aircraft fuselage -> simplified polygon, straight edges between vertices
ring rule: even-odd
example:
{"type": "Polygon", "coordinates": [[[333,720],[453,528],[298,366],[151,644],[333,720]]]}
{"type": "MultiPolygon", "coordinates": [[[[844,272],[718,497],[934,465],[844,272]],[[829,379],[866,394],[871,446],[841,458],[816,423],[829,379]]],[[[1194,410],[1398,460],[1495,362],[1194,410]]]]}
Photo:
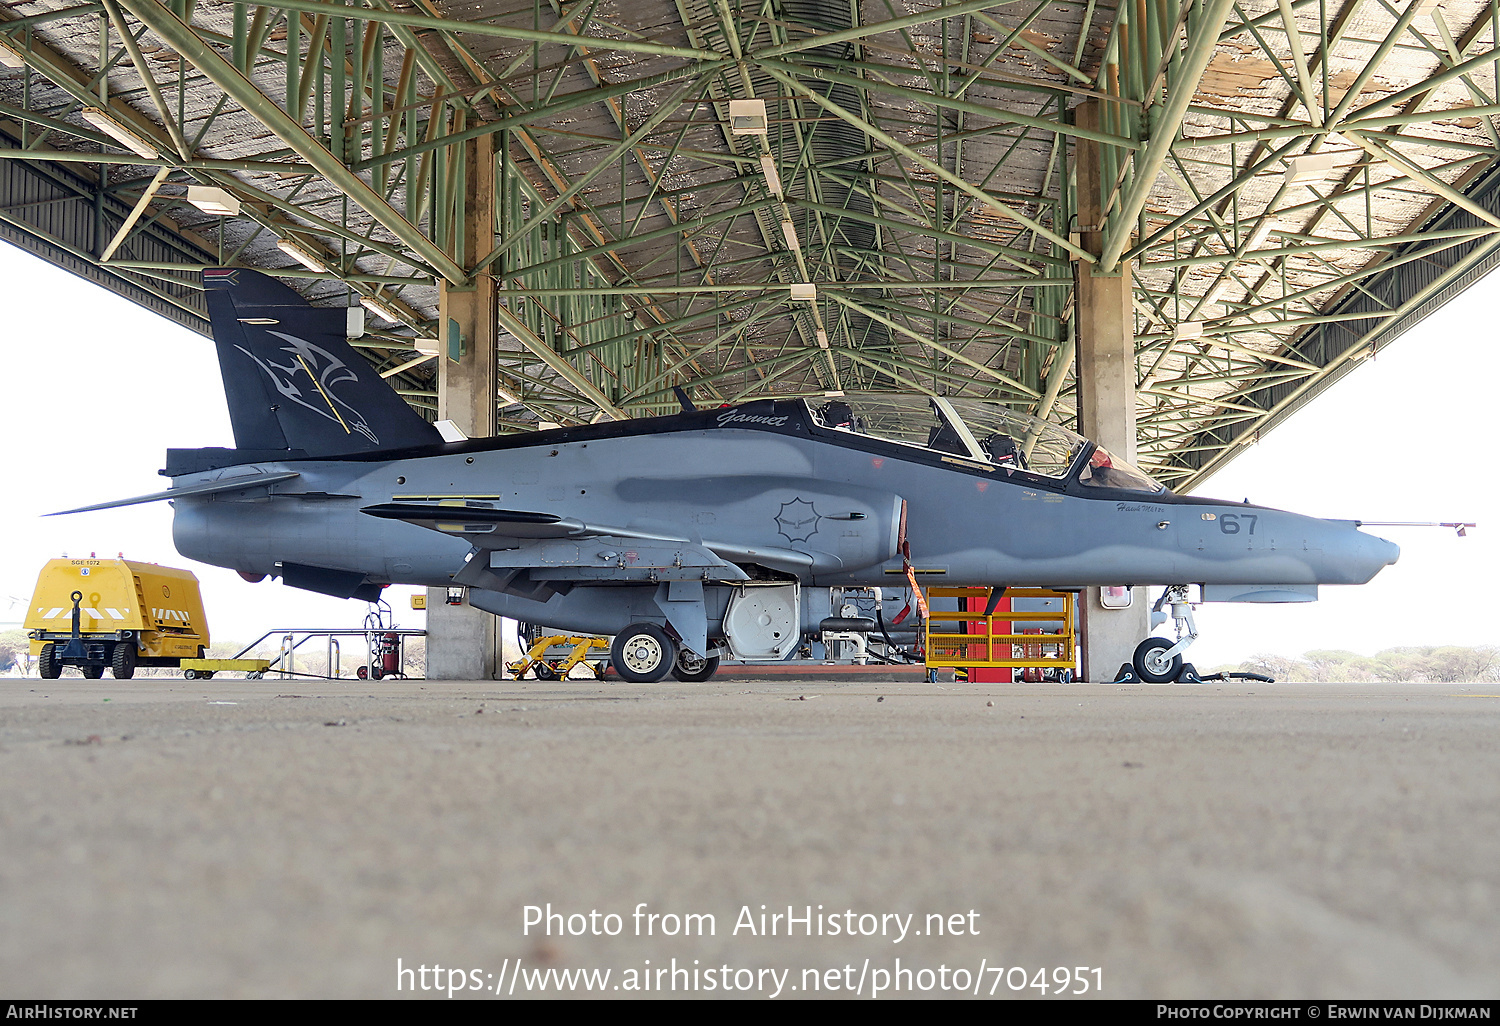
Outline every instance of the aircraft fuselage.
{"type": "Polygon", "coordinates": [[[1395,545],[1358,531],[1353,521],[1330,521],[1262,507],[1172,495],[1084,487],[921,447],[821,428],[797,411],[802,404],[776,401],[644,422],[574,428],[347,458],[294,460],[215,470],[173,479],[176,488],[215,476],[294,471],[299,477],[260,488],[176,500],[174,536],[184,556],[248,573],[278,575],[287,563],[362,574],[368,582],[447,586],[470,558],[484,560],[494,572],[522,570],[529,580],[549,581],[576,595],[555,594],[545,604],[514,594],[490,599],[490,605],[527,619],[569,629],[598,629],[601,613],[569,621],[568,602],[576,596],[577,586],[699,580],[713,585],[741,578],[681,560],[665,565],[660,551],[682,541],[766,576],[796,576],[806,586],[904,586],[903,536],[909,546],[909,563],[925,585],[1056,586],[1197,584],[1268,585],[1362,584],[1397,556],[1395,545]],[[617,535],[506,539],[504,527],[448,533],[360,512],[380,504],[467,504],[532,512],[628,530],[617,535]]]}

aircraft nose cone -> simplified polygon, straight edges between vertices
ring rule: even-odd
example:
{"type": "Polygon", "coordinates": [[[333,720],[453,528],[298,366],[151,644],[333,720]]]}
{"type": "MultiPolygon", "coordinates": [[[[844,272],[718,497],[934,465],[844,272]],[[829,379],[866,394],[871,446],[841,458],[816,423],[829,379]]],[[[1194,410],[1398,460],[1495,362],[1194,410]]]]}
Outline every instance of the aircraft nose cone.
{"type": "Polygon", "coordinates": [[[1359,541],[1358,552],[1358,560],[1362,569],[1362,579],[1359,583],[1367,582],[1385,567],[1393,564],[1398,560],[1400,553],[1399,546],[1383,538],[1358,532],[1359,541]]]}
{"type": "Polygon", "coordinates": [[[1320,536],[1325,558],[1320,583],[1337,584],[1364,584],[1376,576],[1384,567],[1395,563],[1399,557],[1399,547],[1386,539],[1358,530],[1358,521],[1325,521],[1326,529],[1320,536]]]}

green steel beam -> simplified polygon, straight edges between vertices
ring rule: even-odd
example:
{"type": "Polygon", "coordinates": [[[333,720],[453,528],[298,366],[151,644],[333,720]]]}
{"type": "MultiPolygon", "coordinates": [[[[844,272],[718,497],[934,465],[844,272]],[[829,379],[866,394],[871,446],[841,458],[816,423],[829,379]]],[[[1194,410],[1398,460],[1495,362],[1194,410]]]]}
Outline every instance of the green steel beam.
{"type": "Polygon", "coordinates": [[[1100,273],[1111,273],[1117,266],[1128,245],[1138,217],[1144,208],[1158,175],[1162,170],[1196,88],[1216,49],[1217,37],[1234,5],[1234,0],[1206,0],[1190,25],[1180,62],[1160,111],[1152,117],[1150,138],[1145,149],[1136,159],[1133,186],[1123,197],[1119,211],[1110,217],[1099,262],[1100,273]]]}
{"type": "MultiPolygon", "coordinates": [[[[721,60],[721,56],[710,51],[679,47],[645,40],[618,39],[605,36],[586,36],[492,24],[487,22],[447,19],[421,14],[406,14],[402,12],[313,0],[275,0],[272,7],[330,17],[394,25],[437,33],[467,34],[538,43],[549,43],[567,46],[588,45],[603,50],[708,61],[721,60]]],[[[261,6],[250,0],[226,0],[238,7],[261,6]]]]}
{"type": "Polygon", "coordinates": [[[235,68],[195,34],[191,27],[156,0],[122,0],[126,9],[219,86],[225,93],[295,150],[310,165],[375,218],[452,284],[463,284],[467,278],[462,268],[367,184],[235,68]]]}

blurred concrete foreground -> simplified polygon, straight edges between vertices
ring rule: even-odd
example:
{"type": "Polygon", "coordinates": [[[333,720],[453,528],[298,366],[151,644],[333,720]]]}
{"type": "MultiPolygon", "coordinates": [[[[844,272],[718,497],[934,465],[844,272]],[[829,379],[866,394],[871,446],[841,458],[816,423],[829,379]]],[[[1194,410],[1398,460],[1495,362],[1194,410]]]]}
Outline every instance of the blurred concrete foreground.
{"type": "Polygon", "coordinates": [[[0,710],[0,994],[15,998],[310,997],[380,998],[525,993],[542,982],[625,997],[645,982],[656,993],[795,997],[885,986],[934,997],[957,988],[1033,998],[1062,980],[1108,997],[1493,998],[1500,994],[1500,691],[1490,685],[1219,685],[1150,687],[721,681],[702,685],[138,680],[4,681],[0,710]]]}

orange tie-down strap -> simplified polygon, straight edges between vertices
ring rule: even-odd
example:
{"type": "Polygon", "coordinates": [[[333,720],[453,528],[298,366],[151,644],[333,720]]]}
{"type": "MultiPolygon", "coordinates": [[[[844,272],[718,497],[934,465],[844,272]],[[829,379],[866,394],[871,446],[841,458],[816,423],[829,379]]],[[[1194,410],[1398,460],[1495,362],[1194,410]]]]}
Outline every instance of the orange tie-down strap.
{"type": "Polygon", "coordinates": [[[912,566],[908,562],[904,568],[906,577],[913,592],[917,606],[919,617],[924,622],[929,619],[928,607],[922,591],[916,579],[912,566]]]}

